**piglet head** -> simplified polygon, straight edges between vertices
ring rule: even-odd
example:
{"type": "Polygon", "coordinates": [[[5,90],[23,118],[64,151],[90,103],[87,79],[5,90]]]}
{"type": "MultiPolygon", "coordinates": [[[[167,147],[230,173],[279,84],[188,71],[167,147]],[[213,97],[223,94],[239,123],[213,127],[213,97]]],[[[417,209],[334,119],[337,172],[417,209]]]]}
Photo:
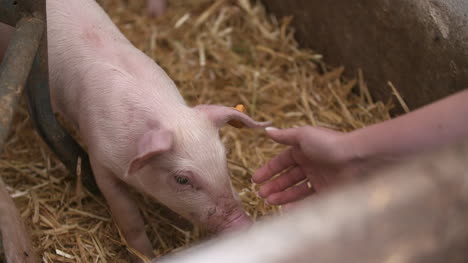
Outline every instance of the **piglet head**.
{"type": "Polygon", "coordinates": [[[226,153],[224,146],[219,136],[219,129],[230,120],[240,120],[246,127],[257,128],[269,126],[271,122],[257,122],[246,115],[232,108],[213,105],[201,105],[192,109],[188,108],[178,112],[178,117],[173,119],[167,127],[159,127],[148,131],[141,137],[136,145],[135,157],[129,164],[126,180],[135,187],[153,197],[166,206],[194,223],[201,224],[214,231],[224,231],[236,229],[240,227],[250,225],[251,221],[242,208],[238,194],[232,186],[227,166],[226,153]]]}

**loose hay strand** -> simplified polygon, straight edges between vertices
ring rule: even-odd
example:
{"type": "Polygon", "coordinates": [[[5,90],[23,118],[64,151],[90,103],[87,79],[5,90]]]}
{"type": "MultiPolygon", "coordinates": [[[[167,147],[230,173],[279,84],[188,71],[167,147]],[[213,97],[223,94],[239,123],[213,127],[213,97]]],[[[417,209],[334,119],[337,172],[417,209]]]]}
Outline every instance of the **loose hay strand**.
{"type": "Polygon", "coordinates": [[[410,112],[409,108],[404,100],[396,88],[393,84],[393,83],[389,81],[388,84],[391,87],[392,91],[392,92],[395,96],[402,107],[406,113],[410,112]]]}
{"type": "MultiPolygon", "coordinates": [[[[290,27],[291,17],[277,20],[269,15],[261,4],[247,0],[232,1],[224,0],[171,0],[168,12],[161,18],[153,19],[145,15],[143,0],[98,0],[130,41],[164,68],[177,85],[189,104],[210,103],[231,106],[246,104],[248,114],[260,120],[272,120],[275,126],[282,128],[306,125],[316,125],[343,131],[348,131],[389,119],[389,105],[372,100],[361,70],[356,80],[345,80],[342,76],[344,68],[327,69],[320,54],[299,47],[293,37],[293,31],[290,27]]],[[[81,187],[35,135],[23,105],[16,117],[15,135],[11,137],[0,160],[0,172],[24,218],[31,229],[34,243],[43,262],[129,262],[129,254],[124,240],[120,238],[118,230],[111,218],[106,202],[101,196],[94,196],[81,187]]],[[[256,220],[266,215],[281,213],[279,208],[267,205],[256,194],[257,186],[251,184],[250,178],[254,171],[272,157],[281,152],[285,147],[274,143],[266,137],[262,131],[224,127],[222,131],[222,139],[229,151],[228,162],[235,188],[239,190],[245,209],[256,220]]],[[[207,238],[206,232],[192,226],[178,216],[142,195],[136,195],[155,252],[158,257],[207,238]]]]}

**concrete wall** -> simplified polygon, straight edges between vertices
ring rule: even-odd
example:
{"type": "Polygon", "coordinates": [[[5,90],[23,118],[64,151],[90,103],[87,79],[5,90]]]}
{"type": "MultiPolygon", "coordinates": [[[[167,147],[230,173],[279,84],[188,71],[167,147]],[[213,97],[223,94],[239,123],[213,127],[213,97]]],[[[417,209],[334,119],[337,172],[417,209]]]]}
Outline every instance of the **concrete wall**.
{"type": "Polygon", "coordinates": [[[294,15],[293,25],[296,29],[299,42],[303,45],[324,54],[326,62],[335,65],[346,65],[348,74],[354,74],[358,68],[362,69],[374,96],[379,99],[387,99],[392,95],[386,81],[392,81],[401,93],[411,109],[413,109],[468,87],[468,0],[359,0],[355,1],[345,0],[263,0],[268,9],[279,16],[294,15]]]}

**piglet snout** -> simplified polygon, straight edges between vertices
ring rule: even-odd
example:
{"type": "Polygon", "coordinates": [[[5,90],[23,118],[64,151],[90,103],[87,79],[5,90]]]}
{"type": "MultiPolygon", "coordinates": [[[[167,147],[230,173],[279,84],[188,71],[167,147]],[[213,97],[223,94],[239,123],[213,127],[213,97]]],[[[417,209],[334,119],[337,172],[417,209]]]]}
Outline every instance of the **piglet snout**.
{"type": "Polygon", "coordinates": [[[239,211],[239,212],[234,213],[229,217],[227,218],[225,222],[219,225],[216,230],[221,233],[226,233],[234,231],[237,231],[249,228],[252,224],[253,223],[250,217],[243,211],[239,211]]]}

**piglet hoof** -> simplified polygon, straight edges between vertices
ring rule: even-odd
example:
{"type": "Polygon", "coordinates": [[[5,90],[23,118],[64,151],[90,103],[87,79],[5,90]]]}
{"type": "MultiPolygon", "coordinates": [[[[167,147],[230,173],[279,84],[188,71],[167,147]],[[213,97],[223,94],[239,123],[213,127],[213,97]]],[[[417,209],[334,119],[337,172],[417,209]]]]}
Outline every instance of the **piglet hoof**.
{"type": "Polygon", "coordinates": [[[164,14],[165,11],[167,7],[167,0],[147,0],[147,11],[149,16],[154,17],[158,17],[164,14]]]}

